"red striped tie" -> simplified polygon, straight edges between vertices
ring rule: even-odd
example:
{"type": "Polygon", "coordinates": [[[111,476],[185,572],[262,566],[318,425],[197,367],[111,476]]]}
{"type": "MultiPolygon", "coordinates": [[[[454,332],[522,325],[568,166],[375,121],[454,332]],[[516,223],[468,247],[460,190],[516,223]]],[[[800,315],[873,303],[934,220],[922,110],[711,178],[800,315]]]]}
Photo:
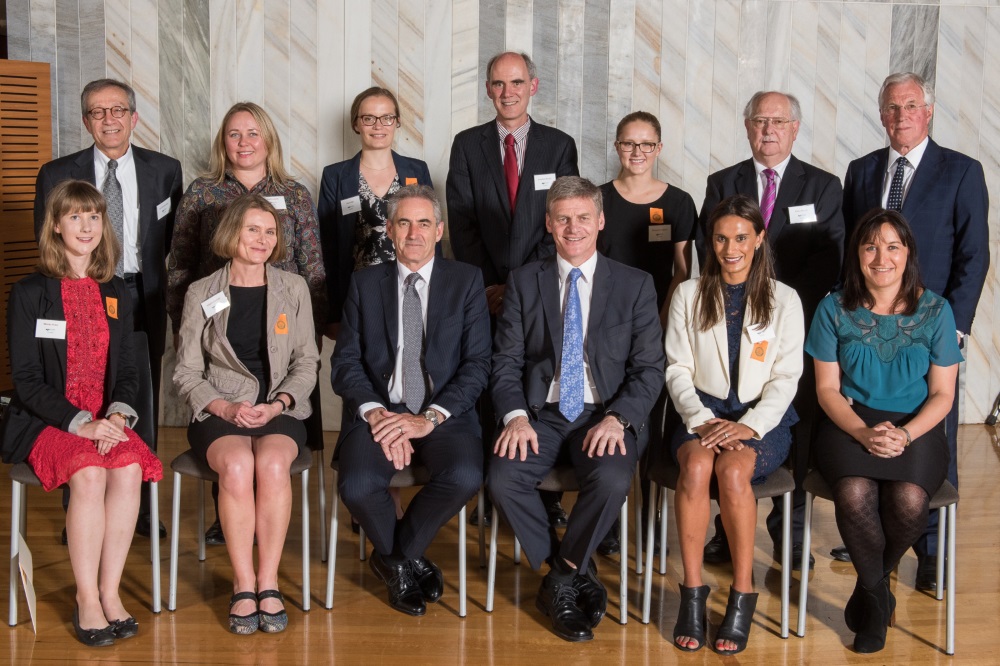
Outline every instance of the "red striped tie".
{"type": "Polygon", "coordinates": [[[505,138],[504,145],[505,143],[504,167],[511,213],[514,213],[519,181],[518,165],[515,150],[515,138],[512,134],[508,134],[505,138]]]}

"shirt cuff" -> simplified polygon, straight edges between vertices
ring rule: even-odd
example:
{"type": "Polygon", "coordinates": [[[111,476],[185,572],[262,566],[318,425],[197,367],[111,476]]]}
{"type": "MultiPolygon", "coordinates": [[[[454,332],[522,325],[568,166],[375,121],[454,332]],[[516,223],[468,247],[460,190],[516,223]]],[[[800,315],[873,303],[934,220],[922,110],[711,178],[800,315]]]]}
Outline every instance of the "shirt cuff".
{"type": "Polygon", "coordinates": [[[93,421],[93,416],[91,412],[83,410],[79,412],[71,421],[67,429],[70,434],[76,435],[80,427],[85,424],[93,421]]]}
{"type": "Polygon", "coordinates": [[[508,425],[510,421],[517,417],[522,416],[527,417],[528,413],[524,410],[519,409],[517,410],[513,410],[504,416],[503,420],[504,426],[508,425]]]}
{"type": "Polygon", "coordinates": [[[361,419],[367,423],[367,419],[365,418],[365,414],[373,409],[380,408],[385,409],[384,405],[374,402],[369,402],[361,405],[358,410],[358,415],[361,419]]]}
{"type": "Polygon", "coordinates": [[[130,406],[123,402],[112,402],[106,411],[108,415],[116,413],[120,413],[126,417],[126,426],[133,430],[138,420],[138,413],[130,406]]]}
{"type": "Polygon", "coordinates": [[[428,408],[434,409],[443,415],[445,420],[451,417],[451,413],[447,410],[437,404],[432,403],[428,408]]]}

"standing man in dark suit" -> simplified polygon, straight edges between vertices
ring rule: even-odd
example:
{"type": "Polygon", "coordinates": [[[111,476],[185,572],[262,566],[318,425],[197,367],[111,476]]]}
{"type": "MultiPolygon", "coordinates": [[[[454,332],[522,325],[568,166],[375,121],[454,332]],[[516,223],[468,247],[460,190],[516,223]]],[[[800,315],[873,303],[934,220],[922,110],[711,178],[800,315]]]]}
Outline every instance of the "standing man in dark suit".
{"type": "MultiPolygon", "coordinates": [[[[891,74],[885,80],[879,92],[879,111],[890,145],[851,162],[846,175],[843,208],[849,232],[860,217],[873,208],[881,207],[900,211],[910,225],[916,240],[921,275],[925,288],[946,298],[954,312],[960,346],[970,331],[990,262],[988,238],[988,195],[982,165],[970,157],[938,145],[929,136],[929,126],[934,110],[933,88],[918,74],[907,72],[891,74]]],[[[931,512],[927,531],[913,547],[918,556],[917,589],[936,590],[937,543],[936,538],[937,512],[931,512]]],[[[954,404],[945,422],[951,455],[948,476],[950,482],[957,487],[958,390],[954,404]]]]}
{"type": "MultiPolygon", "coordinates": [[[[840,181],[836,176],[804,162],[791,153],[800,126],[801,112],[798,100],[790,94],[759,90],[747,103],[743,115],[752,157],[709,176],[698,231],[699,258],[704,259],[706,222],[715,206],[730,195],[743,194],[759,202],[764,217],[777,279],[795,289],[802,302],[807,331],[819,301],[835,286],[841,271],[845,230],[841,204],[843,194],[840,181]]],[[[795,479],[800,483],[808,469],[808,447],[818,411],[812,362],[807,362],[793,404],[800,418],[794,430],[793,464],[795,479]]],[[[705,547],[704,562],[715,563],[731,561],[729,546],[719,515],[715,519],[716,533],[705,547]]],[[[793,561],[796,568],[800,565],[804,514],[804,492],[798,487],[793,495],[793,561]]],[[[781,550],[782,497],[777,497],[766,521],[776,556],[781,550]]]]}
{"type": "MultiPolygon", "coordinates": [[[[479,267],[483,274],[490,313],[495,318],[502,309],[505,282],[511,270],[553,254],[552,240],[545,230],[545,201],[547,191],[556,178],[579,174],[575,141],[563,131],[537,123],[528,114],[529,103],[539,84],[534,63],[526,53],[504,52],[491,57],[486,69],[486,92],[497,112],[495,119],[459,133],[453,142],[446,188],[450,240],[456,259],[479,267]]],[[[565,526],[565,516],[555,493],[543,493],[555,524],[565,526]]],[[[486,441],[492,442],[492,433],[489,429],[495,421],[487,403],[482,408],[486,441]]]]}
{"type": "Polygon", "coordinates": [[[489,469],[488,487],[495,503],[509,521],[533,568],[547,561],[551,568],[542,583],[535,605],[551,619],[554,632],[567,641],[589,640],[606,609],[607,595],[596,575],[590,556],[613,523],[626,496],[643,448],[641,434],[664,380],[665,360],[655,291],[651,275],[605,258],[596,251],[598,234],[604,225],[600,188],[580,177],[558,178],[547,194],[546,227],[554,241],[556,256],[533,262],[511,272],[506,284],[504,308],[498,320],[491,383],[491,398],[503,425],[489,469]],[[536,486],[556,463],[564,459],[572,463],[581,487],[561,544],[550,527],[536,486]]]}
{"type": "Polygon", "coordinates": [[[387,586],[389,602],[394,609],[412,615],[424,615],[427,602],[436,602],[443,592],[442,573],[424,554],[436,533],[478,490],[482,481],[482,448],[480,423],[473,407],[488,381],[491,337],[481,274],[475,267],[435,257],[435,245],[444,234],[440,203],[433,189],[423,184],[403,187],[389,198],[387,233],[394,245],[396,260],[360,270],[352,274],[332,362],[332,385],[344,402],[343,420],[337,451],[340,464],[339,487],[342,500],[373,541],[370,567],[387,586]],[[428,469],[432,479],[414,497],[400,520],[388,491],[393,474],[411,464],[417,461],[428,469]]]}
{"type": "MultiPolygon", "coordinates": [[[[123,257],[116,273],[125,279],[132,297],[135,329],[147,333],[153,388],[154,414],[158,415],[161,368],[166,332],[165,283],[165,258],[170,249],[176,208],[182,193],[182,173],[180,163],[175,159],[157,152],[130,145],[130,136],[139,120],[134,91],[128,84],[112,79],[99,79],[86,84],[81,95],[82,121],[94,140],[93,146],[42,165],[37,177],[34,204],[34,225],[37,239],[44,219],[46,197],[57,184],[70,179],[86,180],[101,189],[108,201],[109,213],[123,249],[123,257]]],[[[148,493],[144,488],[136,532],[148,538],[150,531],[148,493]]],[[[160,535],[165,538],[166,531],[161,524],[160,535]]]]}

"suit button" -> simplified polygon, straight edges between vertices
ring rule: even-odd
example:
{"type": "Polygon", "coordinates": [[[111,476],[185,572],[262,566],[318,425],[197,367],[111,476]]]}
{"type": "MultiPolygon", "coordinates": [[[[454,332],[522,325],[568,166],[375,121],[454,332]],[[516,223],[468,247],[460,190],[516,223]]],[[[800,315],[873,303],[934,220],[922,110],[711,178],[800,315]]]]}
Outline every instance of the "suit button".
{"type": "Polygon", "coordinates": [[[390,373],[383,373],[382,375],[382,379],[384,380],[388,380],[390,377],[391,376],[390,373]]]}
{"type": "Polygon", "coordinates": [[[538,411],[542,408],[538,405],[531,405],[531,409],[537,411],[538,411]]]}
{"type": "Polygon", "coordinates": [[[543,376],[543,378],[542,378],[545,383],[551,383],[552,379],[552,377],[550,376],[543,376]]]}
{"type": "Polygon", "coordinates": [[[269,350],[273,353],[277,353],[278,350],[277,347],[273,346],[269,350]]]}
{"type": "Polygon", "coordinates": [[[272,373],[272,377],[273,379],[277,379],[279,377],[278,373],[274,372],[276,373],[272,373]]]}
{"type": "Polygon", "coordinates": [[[505,273],[508,271],[508,267],[505,265],[500,267],[502,272],[506,272],[505,273]]]}

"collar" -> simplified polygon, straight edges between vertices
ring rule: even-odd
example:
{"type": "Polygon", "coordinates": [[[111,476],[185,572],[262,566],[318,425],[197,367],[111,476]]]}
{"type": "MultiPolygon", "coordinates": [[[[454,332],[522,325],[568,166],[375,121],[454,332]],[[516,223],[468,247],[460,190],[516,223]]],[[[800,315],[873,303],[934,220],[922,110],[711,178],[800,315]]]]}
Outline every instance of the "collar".
{"type": "Polygon", "coordinates": [[[526,137],[530,129],[531,123],[531,119],[529,115],[528,118],[524,124],[518,128],[512,131],[506,129],[499,121],[495,121],[499,136],[500,141],[503,142],[508,134],[513,134],[515,138],[515,143],[521,143],[526,137]]]}
{"type": "MultiPolygon", "coordinates": [[[[581,269],[583,279],[589,284],[593,285],[593,278],[597,263],[599,253],[595,251],[593,255],[579,266],[577,268],[581,269]]],[[[574,266],[557,254],[556,258],[560,281],[561,283],[565,283],[570,273],[574,266]]]]}
{"type": "Polygon", "coordinates": [[[416,271],[412,271],[400,262],[396,260],[397,276],[399,285],[403,285],[406,279],[411,273],[415,272],[419,274],[425,283],[429,285],[434,263],[433,255],[426,264],[416,271]]]}
{"type": "MultiPolygon", "coordinates": [[[[783,177],[783,175],[790,161],[792,155],[791,153],[781,162],[777,165],[771,168],[776,172],[779,182],[783,177]]],[[[767,167],[756,160],[752,158],[752,160],[758,182],[761,182],[761,174],[767,167]]]]}
{"type": "MultiPolygon", "coordinates": [[[[929,136],[927,136],[916,146],[909,151],[905,156],[910,165],[913,169],[917,168],[925,152],[929,142],[929,136]]],[[[890,146],[889,150],[887,168],[890,172],[894,172],[897,159],[902,155],[890,146]]]]}
{"type": "MultiPolygon", "coordinates": [[[[133,153],[131,143],[123,156],[117,160],[117,169],[121,169],[131,164],[133,157],[133,153]]],[[[101,151],[95,144],[93,147],[94,159],[99,162],[104,170],[108,170],[107,169],[110,158],[101,151]]]]}

